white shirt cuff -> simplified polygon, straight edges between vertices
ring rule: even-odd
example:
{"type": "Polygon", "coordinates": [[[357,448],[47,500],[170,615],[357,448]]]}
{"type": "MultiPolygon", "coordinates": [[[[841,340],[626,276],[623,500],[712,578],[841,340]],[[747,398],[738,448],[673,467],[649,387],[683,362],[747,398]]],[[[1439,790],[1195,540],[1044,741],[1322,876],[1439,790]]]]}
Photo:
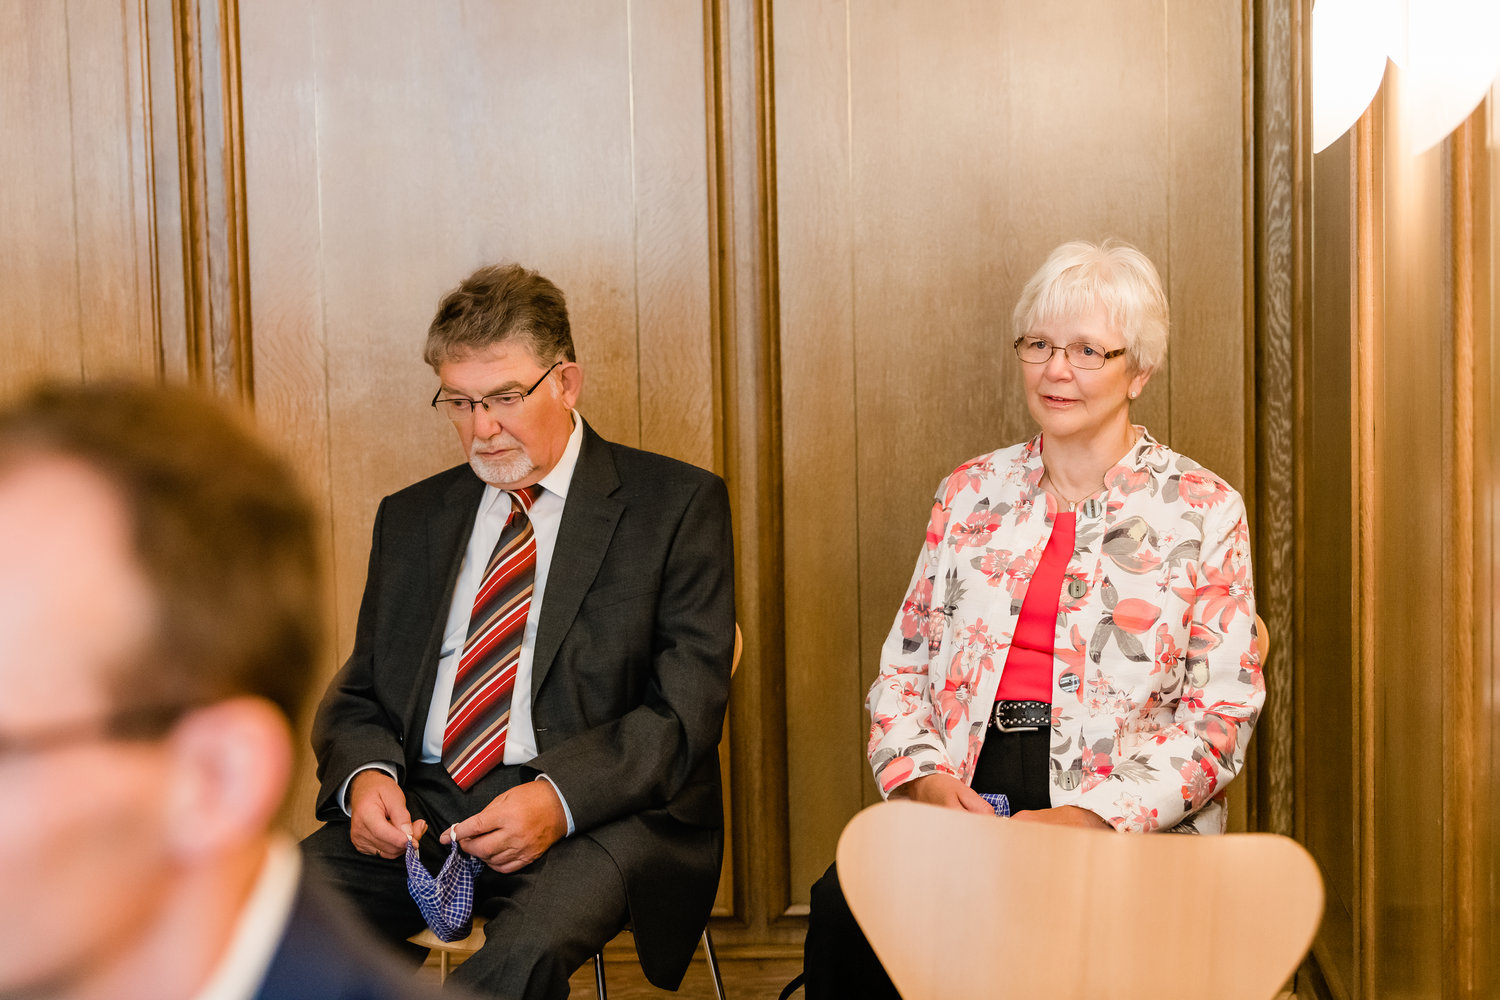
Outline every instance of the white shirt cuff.
{"type": "Polygon", "coordinates": [[[567,802],[561,791],[552,779],[544,773],[538,775],[537,780],[546,780],[552,787],[562,805],[567,823],[567,835],[570,836],[575,833],[575,826],[572,814],[567,802]]]}

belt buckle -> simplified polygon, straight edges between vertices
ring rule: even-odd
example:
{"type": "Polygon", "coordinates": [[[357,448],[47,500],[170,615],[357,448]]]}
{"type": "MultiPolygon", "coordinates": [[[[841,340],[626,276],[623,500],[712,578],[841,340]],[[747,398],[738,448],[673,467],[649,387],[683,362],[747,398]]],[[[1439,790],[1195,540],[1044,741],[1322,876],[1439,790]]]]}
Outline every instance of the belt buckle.
{"type": "Polygon", "coordinates": [[[997,702],[992,714],[991,723],[997,730],[1003,733],[1009,733],[1039,731],[1045,728],[1041,723],[1007,723],[1001,720],[1001,703],[997,702]]]}

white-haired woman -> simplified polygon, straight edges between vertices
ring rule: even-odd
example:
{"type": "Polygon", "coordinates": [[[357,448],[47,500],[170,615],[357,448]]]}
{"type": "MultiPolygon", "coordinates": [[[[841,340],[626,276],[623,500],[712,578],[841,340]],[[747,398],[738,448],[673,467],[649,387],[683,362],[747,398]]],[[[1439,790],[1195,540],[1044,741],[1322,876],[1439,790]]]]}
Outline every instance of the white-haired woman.
{"type": "MultiPolygon", "coordinates": [[[[1224,787],[1239,770],[1265,695],[1254,640],[1255,614],[1245,511],[1239,495],[1215,475],[1159,443],[1130,417],[1129,408],[1165,355],[1169,314],[1157,270],[1141,252],[1124,242],[1070,242],[1057,248],[1026,285],[1013,317],[1028,409],[1040,428],[1031,440],[966,461],[940,484],[910,588],[883,649],[879,675],[866,700],[872,717],[869,757],[881,794],[979,813],[994,812],[980,792],[1008,797],[1014,820],[1123,831],[1222,832],[1224,787]]],[[[807,998],[896,995],[847,911],[833,868],[813,888],[813,914],[807,942],[807,998]]],[[[893,904],[908,887],[892,882],[893,904]]]]}

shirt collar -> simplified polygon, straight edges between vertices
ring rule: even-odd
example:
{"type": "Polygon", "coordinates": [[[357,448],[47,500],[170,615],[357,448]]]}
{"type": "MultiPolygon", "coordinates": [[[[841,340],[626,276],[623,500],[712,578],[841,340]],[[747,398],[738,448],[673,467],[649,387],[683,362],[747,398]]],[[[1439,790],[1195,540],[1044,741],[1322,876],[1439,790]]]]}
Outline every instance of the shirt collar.
{"type": "MultiPolygon", "coordinates": [[[[583,421],[576,411],[569,411],[573,426],[566,446],[557,463],[538,483],[548,493],[553,494],[565,501],[580,453],[583,434],[583,421]]],[[[489,512],[507,492],[487,483],[480,507],[481,512],[489,512]]],[[[506,511],[510,510],[506,499],[506,511]]]]}
{"type": "Polygon", "coordinates": [[[300,855],[295,845],[285,836],[277,835],[271,839],[253,889],[238,917],[228,946],[194,1000],[249,1000],[257,993],[283,935],[294,902],[301,869],[300,855]]]}

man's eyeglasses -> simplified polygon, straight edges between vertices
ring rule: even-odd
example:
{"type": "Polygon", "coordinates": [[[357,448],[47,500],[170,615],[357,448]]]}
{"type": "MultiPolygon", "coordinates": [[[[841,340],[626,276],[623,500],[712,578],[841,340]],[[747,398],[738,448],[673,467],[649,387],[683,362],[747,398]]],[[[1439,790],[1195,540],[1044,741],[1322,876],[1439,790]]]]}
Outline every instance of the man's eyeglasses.
{"type": "Polygon", "coordinates": [[[18,735],[0,734],[0,759],[34,755],[77,744],[96,741],[146,741],[158,739],[170,731],[183,716],[198,706],[186,703],[133,706],[99,717],[72,721],[18,735]]]}
{"type": "Polygon", "coordinates": [[[536,391],[552,372],[564,362],[560,360],[552,365],[530,388],[524,391],[512,390],[488,394],[477,400],[461,396],[453,397],[442,397],[443,389],[440,387],[430,404],[452,420],[461,420],[471,417],[477,404],[487,411],[494,409],[504,409],[515,406],[536,391]]]}
{"type": "Polygon", "coordinates": [[[1054,345],[1043,339],[1023,336],[1016,339],[1013,345],[1017,355],[1022,362],[1030,364],[1046,364],[1059,349],[1064,352],[1066,358],[1073,367],[1086,370],[1096,370],[1102,368],[1107,360],[1126,354],[1127,348],[1105,351],[1086,343],[1076,343],[1065,345],[1054,345]]]}

